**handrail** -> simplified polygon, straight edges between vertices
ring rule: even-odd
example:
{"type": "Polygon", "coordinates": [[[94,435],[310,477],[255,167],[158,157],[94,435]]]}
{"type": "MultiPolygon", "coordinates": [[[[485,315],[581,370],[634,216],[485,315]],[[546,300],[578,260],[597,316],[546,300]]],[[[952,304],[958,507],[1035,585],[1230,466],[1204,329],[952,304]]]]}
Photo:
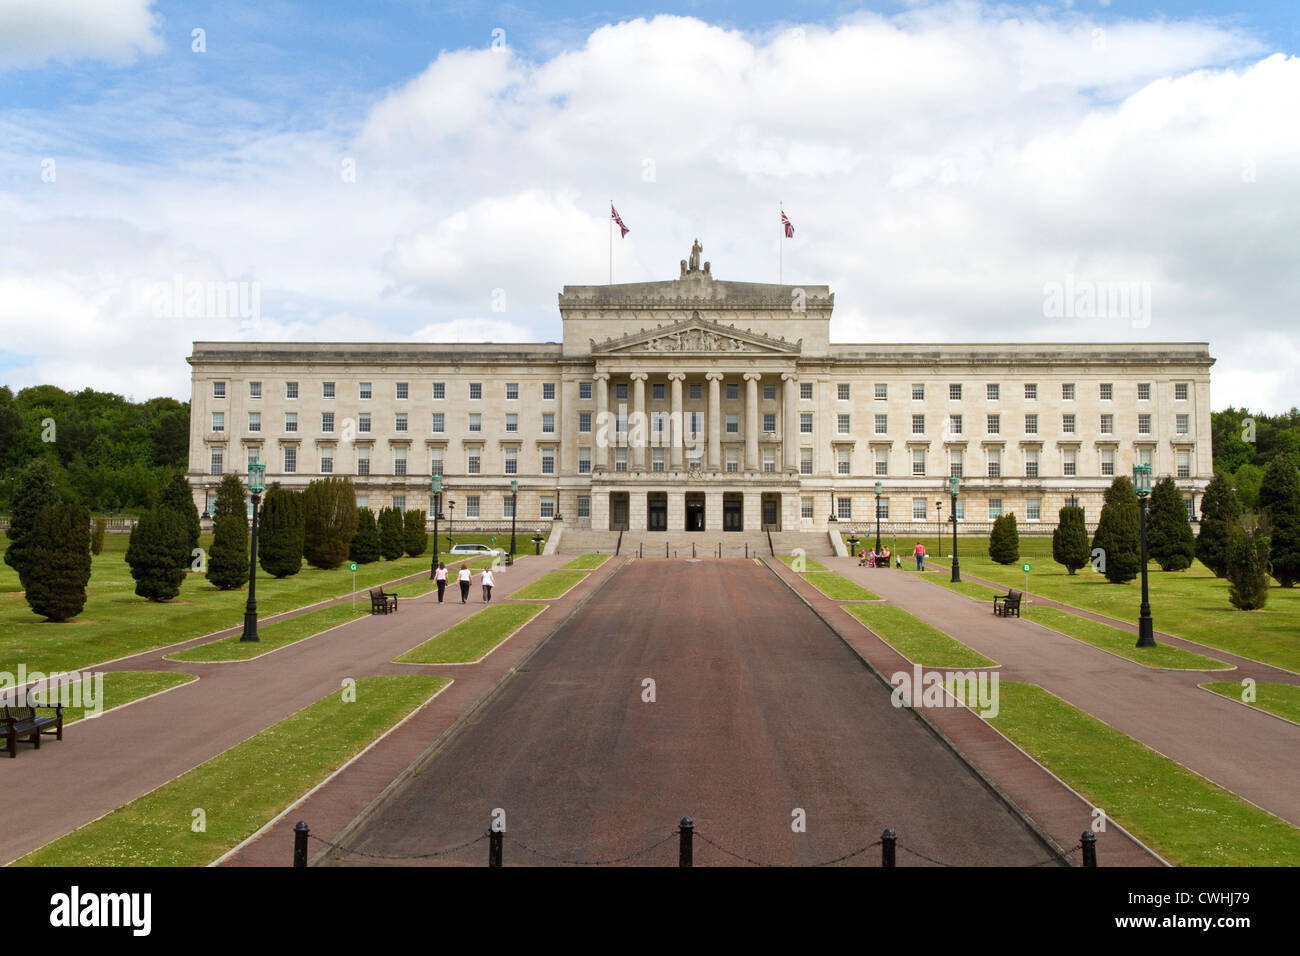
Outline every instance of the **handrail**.
{"type": "Polygon", "coordinates": [[[772,539],[770,527],[766,531],[769,547],[772,556],[775,557],[775,552],[772,539]]]}
{"type": "Polygon", "coordinates": [[[620,552],[623,532],[620,528],[618,537],[614,554],[617,556],[620,552]]]}

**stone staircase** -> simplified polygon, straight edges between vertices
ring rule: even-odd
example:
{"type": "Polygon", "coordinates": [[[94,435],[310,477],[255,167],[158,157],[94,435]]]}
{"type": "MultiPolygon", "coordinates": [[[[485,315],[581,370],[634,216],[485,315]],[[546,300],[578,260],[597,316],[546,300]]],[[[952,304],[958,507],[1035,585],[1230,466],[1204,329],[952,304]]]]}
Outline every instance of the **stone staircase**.
{"type": "MultiPolygon", "coordinates": [[[[834,554],[825,532],[771,532],[771,549],[767,532],[730,532],[640,531],[630,530],[622,533],[620,555],[652,557],[718,557],[720,545],[722,557],[767,556],[774,550],[777,555],[790,554],[800,547],[809,557],[828,556],[834,554]]],[[[613,553],[619,541],[619,532],[566,529],[557,549],[559,554],[613,553]]]]}

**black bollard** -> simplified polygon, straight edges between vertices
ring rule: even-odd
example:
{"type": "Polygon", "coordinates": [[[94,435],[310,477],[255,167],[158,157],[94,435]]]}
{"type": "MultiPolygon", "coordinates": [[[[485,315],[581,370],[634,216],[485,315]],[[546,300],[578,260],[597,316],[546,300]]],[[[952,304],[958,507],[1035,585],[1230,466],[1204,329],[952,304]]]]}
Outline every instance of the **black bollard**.
{"type": "Polygon", "coordinates": [[[892,828],[886,828],[883,832],[881,837],[882,855],[882,867],[891,868],[896,868],[896,835],[892,828]]]}
{"type": "Polygon", "coordinates": [[[689,817],[683,817],[679,824],[679,867],[693,868],[693,831],[694,827],[693,820],[689,817]]]}
{"type": "Polygon", "coordinates": [[[1097,867],[1096,856],[1096,837],[1094,833],[1090,831],[1085,831],[1081,836],[1083,867],[1097,867]]]}
{"type": "Polygon", "coordinates": [[[503,831],[494,828],[490,830],[489,839],[489,867],[501,867],[503,854],[503,831]]]}
{"type": "Polygon", "coordinates": [[[307,848],[310,829],[306,822],[301,820],[294,826],[294,838],[293,867],[307,867],[308,852],[307,848]]]}
{"type": "Polygon", "coordinates": [[[696,543],[692,540],[692,558],[694,559],[696,556],[696,543]]]}

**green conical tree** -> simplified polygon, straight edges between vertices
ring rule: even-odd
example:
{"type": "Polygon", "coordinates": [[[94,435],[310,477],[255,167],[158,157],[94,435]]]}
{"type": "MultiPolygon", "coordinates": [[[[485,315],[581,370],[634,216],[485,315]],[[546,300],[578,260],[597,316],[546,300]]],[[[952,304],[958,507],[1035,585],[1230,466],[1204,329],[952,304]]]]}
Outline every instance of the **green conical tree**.
{"type": "Polygon", "coordinates": [[[1266,468],[1259,494],[1260,511],[1267,518],[1269,529],[1271,574],[1283,588],[1291,588],[1300,578],[1300,472],[1290,455],[1283,453],[1275,456],[1266,468]]]}
{"type": "Polygon", "coordinates": [[[221,512],[214,523],[214,539],[208,556],[206,577],[218,590],[230,590],[239,588],[247,582],[249,575],[249,529],[245,517],[221,512]]]}
{"type": "Polygon", "coordinates": [[[281,578],[298,573],[302,568],[304,530],[301,493],[282,489],[278,482],[269,485],[262,502],[259,517],[259,539],[258,544],[259,562],[262,569],[274,577],[281,578]]]}
{"type": "Polygon", "coordinates": [[[332,477],[311,481],[303,493],[304,529],[304,557],[314,567],[329,569],[337,567],[349,554],[350,545],[357,527],[358,512],[354,487],[350,479],[332,477]]]}
{"type": "Polygon", "coordinates": [[[160,508],[144,512],[132,529],[125,557],[136,584],[135,593],[151,601],[169,601],[177,596],[189,568],[188,531],[182,518],[172,509],[160,508]]]}
{"type": "Polygon", "coordinates": [[[1084,509],[1076,506],[1065,506],[1058,511],[1058,527],[1053,531],[1052,544],[1053,561],[1066,567],[1070,576],[1088,564],[1090,556],[1089,540],[1087,535],[1084,509]]]}
{"type": "Polygon", "coordinates": [[[1156,482],[1152,490],[1147,521],[1148,557],[1157,562],[1163,571],[1182,571],[1190,567],[1195,556],[1196,542],[1191,527],[1182,493],[1172,477],[1165,477],[1156,482]]]}
{"type": "Polygon", "coordinates": [[[53,470],[46,459],[38,458],[30,463],[19,472],[15,484],[10,511],[10,524],[6,534],[10,543],[4,555],[4,562],[16,570],[23,590],[27,589],[30,559],[26,540],[40,511],[45,507],[56,502],[58,498],[53,470]]]}
{"type": "Polygon", "coordinates": [[[1253,610],[1263,608],[1267,601],[1269,589],[1268,571],[1270,546],[1269,537],[1263,534],[1256,528],[1245,528],[1240,520],[1232,527],[1228,556],[1226,576],[1230,584],[1229,593],[1230,602],[1241,610],[1253,610]]]}
{"type": "Polygon", "coordinates": [[[91,551],[93,555],[97,555],[102,554],[107,524],[107,519],[103,517],[95,517],[92,522],[91,543],[91,551]]]}
{"type": "Polygon", "coordinates": [[[1202,496],[1200,529],[1196,542],[1196,557],[1219,579],[1226,575],[1232,528],[1242,516],[1242,505],[1229,479],[1221,474],[1215,474],[1202,496]]]}
{"type": "Polygon", "coordinates": [[[87,600],[86,587],[91,576],[90,520],[88,511],[79,504],[64,500],[44,506],[38,514],[27,539],[32,561],[25,597],[34,612],[56,622],[70,620],[81,612],[87,600]]]}
{"type": "Polygon", "coordinates": [[[417,509],[405,511],[403,518],[404,524],[404,545],[406,553],[409,557],[417,557],[425,553],[428,546],[428,541],[426,529],[426,511],[417,509]]]}
{"type": "Polygon", "coordinates": [[[190,485],[183,474],[177,474],[165,487],[159,502],[160,506],[171,508],[179,513],[185,521],[188,533],[188,546],[191,553],[199,547],[201,530],[199,513],[194,501],[190,485]]]}
{"type": "Polygon", "coordinates": [[[1133,580],[1140,571],[1140,553],[1138,500],[1131,480],[1126,476],[1117,476],[1105,493],[1104,502],[1092,543],[1092,550],[1100,549],[1104,573],[1111,583],[1123,583],[1133,580]]]}
{"type": "Polygon", "coordinates": [[[244,484],[238,475],[231,473],[226,473],[222,478],[218,486],[216,500],[213,507],[212,517],[214,521],[223,515],[237,516],[243,518],[247,524],[249,518],[247,493],[244,484]]]}
{"type": "Polygon", "coordinates": [[[1014,513],[1008,512],[995,519],[990,535],[989,546],[989,558],[1003,565],[1015,563],[1019,558],[1019,544],[1017,523],[1014,513]]]}
{"type": "Polygon", "coordinates": [[[378,520],[380,539],[380,550],[384,560],[394,560],[401,557],[404,552],[404,530],[402,514],[398,509],[391,507],[381,509],[378,520]]]}
{"type": "Polygon", "coordinates": [[[373,512],[367,507],[358,507],[357,512],[356,529],[351,540],[348,555],[349,559],[359,564],[370,563],[378,560],[382,554],[380,534],[373,512]]]}

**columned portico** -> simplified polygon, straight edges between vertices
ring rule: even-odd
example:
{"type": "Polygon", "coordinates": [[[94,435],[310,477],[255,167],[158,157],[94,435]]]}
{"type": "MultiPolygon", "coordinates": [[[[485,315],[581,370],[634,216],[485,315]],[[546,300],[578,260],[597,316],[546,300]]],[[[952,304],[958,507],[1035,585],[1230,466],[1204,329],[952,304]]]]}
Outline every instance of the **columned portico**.
{"type": "Polygon", "coordinates": [[[644,372],[633,372],[629,376],[633,384],[633,419],[629,426],[629,430],[632,435],[640,434],[641,440],[630,441],[631,465],[633,471],[644,471],[646,467],[646,446],[650,433],[646,423],[645,404],[645,385],[648,375],[644,372]]]}
{"type": "Polygon", "coordinates": [[[758,397],[758,382],[761,378],[761,373],[747,372],[743,377],[746,384],[745,454],[745,471],[751,473],[758,471],[758,426],[759,422],[758,397]]]}
{"type": "MultiPolygon", "coordinates": [[[[671,409],[669,425],[670,445],[670,469],[675,472],[681,471],[683,463],[683,432],[684,426],[683,417],[682,384],[685,378],[685,373],[675,372],[668,375],[671,394],[671,409]]],[[[669,511],[671,521],[672,507],[670,498],[669,511]]]]}
{"type": "Polygon", "coordinates": [[[781,470],[786,473],[798,473],[798,459],[798,377],[796,373],[787,372],[781,374],[783,406],[782,412],[783,424],[783,437],[781,461],[781,470]]]}
{"type": "MultiPolygon", "coordinates": [[[[608,429],[607,421],[609,412],[608,385],[610,374],[602,372],[598,372],[593,376],[595,385],[596,399],[596,424],[598,440],[594,454],[594,467],[604,470],[609,469],[609,447],[602,446],[599,441],[599,436],[605,434],[601,429],[608,429]]],[[[606,518],[608,513],[606,508],[606,518]]]]}
{"type": "Polygon", "coordinates": [[[723,375],[719,372],[708,372],[705,377],[708,381],[709,388],[707,424],[708,432],[707,464],[709,471],[717,473],[721,468],[721,409],[720,386],[723,375]]]}

